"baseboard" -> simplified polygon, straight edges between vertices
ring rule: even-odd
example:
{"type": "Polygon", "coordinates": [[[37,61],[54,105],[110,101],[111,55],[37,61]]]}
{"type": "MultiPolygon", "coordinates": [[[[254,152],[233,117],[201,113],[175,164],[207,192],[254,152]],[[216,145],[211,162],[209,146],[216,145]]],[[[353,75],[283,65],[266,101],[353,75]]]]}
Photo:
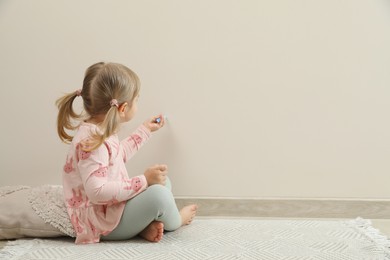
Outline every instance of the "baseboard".
{"type": "Polygon", "coordinates": [[[230,198],[209,198],[175,197],[178,207],[194,203],[199,205],[198,216],[205,216],[245,217],[262,217],[285,218],[353,218],[360,217],[374,219],[390,219],[390,200],[370,200],[348,199],[282,199],[252,199],[230,198]]]}

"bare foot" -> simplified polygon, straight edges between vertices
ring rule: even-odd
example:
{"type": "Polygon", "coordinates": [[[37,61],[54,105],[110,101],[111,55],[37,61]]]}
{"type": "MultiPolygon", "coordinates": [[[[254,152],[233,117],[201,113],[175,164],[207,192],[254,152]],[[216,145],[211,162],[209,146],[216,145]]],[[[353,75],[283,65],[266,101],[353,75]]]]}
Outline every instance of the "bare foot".
{"type": "Polygon", "coordinates": [[[164,225],[162,222],[156,221],[154,221],[152,222],[138,235],[145,239],[151,242],[158,242],[162,239],[164,230],[164,225]]]}
{"type": "Polygon", "coordinates": [[[191,223],[195,216],[197,211],[198,207],[196,204],[192,204],[184,207],[180,210],[180,214],[182,219],[182,225],[187,225],[191,224],[191,223]]]}

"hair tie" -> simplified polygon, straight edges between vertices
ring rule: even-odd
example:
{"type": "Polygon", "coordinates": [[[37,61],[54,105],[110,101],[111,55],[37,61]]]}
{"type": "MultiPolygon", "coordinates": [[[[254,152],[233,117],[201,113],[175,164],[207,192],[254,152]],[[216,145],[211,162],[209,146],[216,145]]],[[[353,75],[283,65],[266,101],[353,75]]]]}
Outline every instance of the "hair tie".
{"type": "Polygon", "coordinates": [[[112,99],[110,102],[110,106],[114,106],[119,107],[118,102],[116,99],[112,99]]]}
{"type": "Polygon", "coordinates": [[[79,89],[77,91],[76,89],[76,94],[77,96],[81,96],[81,91],[83,90],[79,89]]]}

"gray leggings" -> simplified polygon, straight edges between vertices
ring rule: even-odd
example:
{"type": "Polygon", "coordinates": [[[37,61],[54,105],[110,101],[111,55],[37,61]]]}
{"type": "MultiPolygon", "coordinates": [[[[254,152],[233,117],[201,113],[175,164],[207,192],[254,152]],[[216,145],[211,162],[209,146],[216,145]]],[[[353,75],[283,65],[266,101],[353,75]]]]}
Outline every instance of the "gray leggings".
{"type": "Polygon", "coordinates": [[[102,240],[126,240],[136,236],[149,225],[152,221],[161,221],[164,225],[164,229],[167,231],[173,231],[180,227],[182,222],[181,217],[176,205],[171,189],[171,183],[167,177],[166,186],[160,185],[153,185],[149,187],[144,191],[135,197],[127,201],[124,211],[119,224],[111,233],[106,236],[102,236],[102,240]]]}

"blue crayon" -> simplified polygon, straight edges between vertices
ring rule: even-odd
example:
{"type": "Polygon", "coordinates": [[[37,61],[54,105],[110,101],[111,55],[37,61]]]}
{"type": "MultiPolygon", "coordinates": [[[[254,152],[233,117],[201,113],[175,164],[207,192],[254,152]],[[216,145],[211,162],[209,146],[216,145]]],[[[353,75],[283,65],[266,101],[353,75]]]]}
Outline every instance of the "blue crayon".
{"type": "Polygon", "coordinates": [[[155,119],[156,124],[157,123],[160,123],[161,122],[161,118],[159,118],[155,119]]]}

